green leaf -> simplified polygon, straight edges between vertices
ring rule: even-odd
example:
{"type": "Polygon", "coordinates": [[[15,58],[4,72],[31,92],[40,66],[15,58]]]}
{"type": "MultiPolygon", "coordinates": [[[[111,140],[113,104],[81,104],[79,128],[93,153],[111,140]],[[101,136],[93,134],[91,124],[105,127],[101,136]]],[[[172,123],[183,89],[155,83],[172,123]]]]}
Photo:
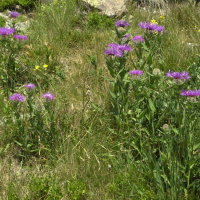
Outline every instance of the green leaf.
{"type": "Polygon", "coordinates": [[[16,141],[13,142],[17,143],[19,146],[23,146],[24,145],[16,141]]]}
{"type": "Polygon", "coordinates": [[[177,129],[173,128],[172,131],[173,129],[174,133],[179,134],[179,131],[177,129]]]}
{"type": "Polygon", "coordinates": [[[200,147],[200,143],[196,144],[193,148],[193,150],[198,150],[196,149],[200,147]]]}
{"type": "Polygon", "coordinates": [[[153,102],[149,97],[148,102],[149,102],[149,106],[152,112],[156,112],[154,111],[156,110],[153,102]]]}

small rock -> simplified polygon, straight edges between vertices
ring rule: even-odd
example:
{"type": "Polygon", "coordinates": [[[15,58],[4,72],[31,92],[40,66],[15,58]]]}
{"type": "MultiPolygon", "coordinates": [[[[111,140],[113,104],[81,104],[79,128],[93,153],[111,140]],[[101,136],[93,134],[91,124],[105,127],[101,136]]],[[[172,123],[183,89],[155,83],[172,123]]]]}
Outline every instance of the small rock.
{"type": "Polygon", "coordinates": [[[107,15],[109,17],[119,17],[124,13],[127,11],[126,6],[126,5],[128,2],[128,0],[83,0],[84,4],[84,6],[88,8],[89,7],[96,8],[107,15]]]}

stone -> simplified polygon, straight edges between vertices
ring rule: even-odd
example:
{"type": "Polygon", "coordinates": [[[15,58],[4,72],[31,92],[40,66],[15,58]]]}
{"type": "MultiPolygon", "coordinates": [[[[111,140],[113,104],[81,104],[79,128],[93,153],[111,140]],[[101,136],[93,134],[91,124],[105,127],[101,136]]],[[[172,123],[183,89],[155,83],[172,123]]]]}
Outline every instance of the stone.
{"type": "Polygon", "coordinates": [[[128,2],[128,0],[81,0],[83,1],[85,6],[88,7],[96,8],[97,9],[103,14],[107,15],[109,17],[119,17],[124,13],[127,11],[126,6],[128,2]]]}

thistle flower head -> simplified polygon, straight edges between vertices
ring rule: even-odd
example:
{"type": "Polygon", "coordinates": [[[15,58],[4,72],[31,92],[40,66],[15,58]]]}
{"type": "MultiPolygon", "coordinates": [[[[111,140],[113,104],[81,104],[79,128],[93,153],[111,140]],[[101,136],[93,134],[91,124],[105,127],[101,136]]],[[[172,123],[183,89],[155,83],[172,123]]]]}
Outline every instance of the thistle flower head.
{"type": "Polygon", "coordinates": [[[130,34],[127,34],[123,36],[124,39],[128,39],[126,38],[130,37],[130,34]]]}
{"type": "Polygon", "coordinates": [[[119,27],[123,27],[131,25],[130,24],[123,20],[120,20],[115,22],[115,26],[119,27]]]}
{"type": "Polygon", "coordinates": [[[191,78],[188,73],[188,72],[185,71],[181,72],[173,72],[172,70],[172,73],[169,69],[169,72],[166,73],[166,76],[169,77],[176,79],[190,79],[191,78]]]}
{"type": "Polygon", "coordinates": [[[14,11],[13,10],[10,14],[10,17],[13,18],[17,18],[19,15],[19,13],[14,11]]]}
{"type": "Polygon", "coordinates": [[[13,94],[11,97],[10,95],[10,100],[16,102],[23,102],[25,99],[25,97],[18,93],[13,94]]]}
{"type": "Polygon", "coordinates": [[[28,91],[32,91],[35,87],[36,86],[32,83],[28,83],[30,84],[25,85],[25,88],[29,89],[28,90],[28,91]]]}
{"type": "Polygon", "coordinates": [[[156,24],[153,20],[154,23],[148,22],[140,22],[139,26],[144,29],[146,29],[152,31],[156,31],[160,33],[161,32],[165,32],[164,27],[165,26],[159,26],[156,21],[156,24]]]}
{"type": "Polygon", "coordinates": [[[200,96],[200,90],[182,90],[180,94],[183,96],[193,97],[200,96]]]}
{"type": "Polygon", "coordinates": [[[110,55],[114,56],[123,57],[123,52],[125,51],[129,52],[127,51],[132,51],[131,47],[125,44],[121,45],[113,43],[109,43],[111,44],[107,44],[109,45],[107,46],[111,48],[107,48],[104,52],[104,54],[110,55]]]}
{"type": "Polygon", "coordinates": [[[135,36],[132,40],[137,43],[144,42],[145,41],[140,35],[136,35],[138,36],[135,36]]]}
{"type": "Polygon", "coordinates": [[[27,40],[27,36],[21,35],[15,35],[13,36],[15,39],[22,40],[27,40]]]}
{"type": "Polygon", "coordinates": [[[0,35],[10,35],[14,33],[15,31],[15,29],[13,28],[7,28],[3,27],[1,28],[0,29],[0,35]]]}
{"type": "Polygon", "coordinates": [[[41,96],[47,100],[53,101],[52,100],[54,99],[54,95],[52,93],[48,92],[43,95],[41,96]]]}
{"type": "Polygon", "coordinates": [[[143,75],[143,71],[139,70],[133,70],[128,73],[131,73],[129,74],[133,76],[131,77],[135,80],[139,80],[141,75],[143,75]]]}
{"type": "Polygon", "coordinates": [[[131,75],[143,75],[143,71],[139,70],[133,70],[129,72],[131,75]]]}

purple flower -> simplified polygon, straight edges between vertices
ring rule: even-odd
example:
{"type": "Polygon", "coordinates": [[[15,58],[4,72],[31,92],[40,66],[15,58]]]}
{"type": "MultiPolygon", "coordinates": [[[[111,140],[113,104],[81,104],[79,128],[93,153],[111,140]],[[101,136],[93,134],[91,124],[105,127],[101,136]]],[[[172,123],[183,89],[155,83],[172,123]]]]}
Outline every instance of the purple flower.
{"type": "Polygon", "coordinates": [[[118,50],[114,48],[107,48],[106,50],[105,48],[104,54],[110,55],[113,56],[123,57],[123,52],[120,50],[118,50]]]}
{"type": "Polygon", "coordinates": [[[127,34],[123,36],[123,39],[128,39],[126,38],[130,37],[130,34],[127,34]]]}
{"type": "Polygon", "coordinates": [[[139,35],[137,36],[135,36],[132,40],[137,43],[146,41],[139,35]]]}
{"type": "Polygon", "coordinates": [[[193,90],[195,91],[190,90],[186,91],[187,90],[182,90],[180,94],[183,96],[187,96],[192,97],[200,96],[200,90],[193,90]]]}
{"type": "Polygon", "coordinates": [[[0,35],[9,35],[15,32],[15,29],[13,28],[7,28],[4,27],[0,28],[0,35]]]}
{"type": "Polygon", "coordinates": [[[27,36],[21,35],[14,35],[13,37],[19,40],[27,40],[27,36]]]}
{"type": "Polygon", "coordinates": [[[28,83],[30,84],[25,85],[25,88],[29,89],[28,90],[28,91],[32,91],[35,87],[36,86],[32,83],[28,83]]]}
{"type": "Polygon", "coordinates": [[[188,73],[189,72],[184,71],[180,73],[181,72],[173,72],[172,70],[172,73],[169,69],[169,72],[166,73],[166,76],[169,77],[176,79],[190,79],[191,78],[188,73]]]}
{"type": "Polygon", "coordinates": [[[133,70],[128,73],[131,73],[129,74],[133,76],[131,77],[135,80],[139,80],[141,75],[143,75],[143,71],[139,70],[133,70]]]}
{"type": "Polygon", "coordinates": [[[19,15],[19,13],[14,11],[13,10],[10,14],[11,18],[17,18],[19,15]]]}
{"type": "Polygon", "coordinates": [[[115,22],[115,26],[119,27],[123,27],[131,25],[130,24],[123,20],[120,20],[115,22]]]}
{"type": "Polygon", "coordinates": [[[131,51],[132,51],[131,47],[126,44],[121,45],[113,43],[109,43],[111,44],[108,44],[108,46],[114,49],[122,51],[128,51],[126,52],[131,51]]]}
{"type": "Polygon", "coordinates": [[[156,23],[152,24],[150,23],[152,22],[140,22],[139,26],[144,29],[151,30],[156,30],[157,26],[157,24],[156,23]]]}
{"type": "Polygon", "coordinates": [[[10,100],[16,102],[23,102],[25,99],[26,98],[18,93],[16,93],[14,94],[11,96],[10,95],[10,100]]]}
{"type": "Polygon", "coordinates": [[[165,32],[164,27],[165,26],[157,26],[155,30],[160,33],[160,32],[164,31],[162,32],[165,32]]]}
{"type": "Polygon", "coordinates": [[[132,50],[131,47],[125,44],[121,45],[113,43],[109,43],[111,44],[107,44],[109,45],[107,46],[111,48],[107,48],[104,52],[104,54],[116,56],[121,57],[123,57],[123,52],[126,51],[127,51],[127,52],[132,50]]]}
{"type": "Polygon", "coordinates": [[[42,96],[43,98],[47,98],[45,99],[48,100],[52,101],[54,99],[54,95],[52,93],[48,92],[43,95],[42,96]]]}
{"type": "Polygon", "coordinates": [[[139,70],[133,70],[129,72],[131,75],[143,75],[143,71],[139,70]]]}

